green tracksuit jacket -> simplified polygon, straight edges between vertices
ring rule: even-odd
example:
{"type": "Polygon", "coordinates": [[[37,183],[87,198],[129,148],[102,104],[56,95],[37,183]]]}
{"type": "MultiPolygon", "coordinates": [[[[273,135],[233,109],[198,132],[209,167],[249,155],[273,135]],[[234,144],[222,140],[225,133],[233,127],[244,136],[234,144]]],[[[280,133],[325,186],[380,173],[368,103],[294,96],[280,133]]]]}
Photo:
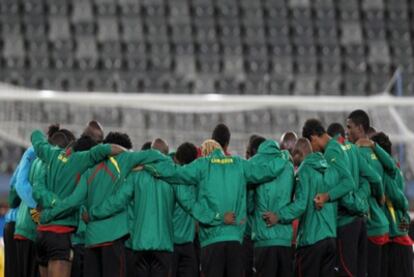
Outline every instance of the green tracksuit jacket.
{"type": "MultiPolygon", "coordinates": [[[[36,228],[36,223],[32,220],[29,207],[22,201],[19,208],[16,221],[15,234],[20,235],[32,241],[35,241],[37,235],[36,228]]],[[[43,182],[45,175],[45,166],[40,159],[36,159],[33,163],[30,169],[29,176],[29,181],[32,186],[36,186],[39,181],[43,182]]]]}
{"type": "MultiPolygon", "coordinates": [[[[368,236],[380,236],[389,233],[389,223],[387,217],[385,216],[383,208],[380,205],[377,200],[384,194],[384,185],[382,181],[380,186],[372,186],[372,183],[370,183],[371,187],[371,195],[368,199],[369,207],[369,211],[367,223],[367,232],[368,236]]],[[[381,176],[382,180],[384,179],[384,170],[382,165],[377,156],[370,147],[360,147],[359,149],[362,156],[369,165],[381,176]]]]}
{"type": "Polygon", "coordinates": [[[411,221],[408,213],[409,205],[408,200],[404,194],[405,185],[403,173],[402,172],[393,158],[384,150],[380,146],[376,144],[374,151],[384,168],[384,175],[383,180],[385,189],[386,203],[383,208],[385,214],[389,222],[389,234],[391,238],[408,235],[408,230],[401,230],[399,227],[403,220],[407,223],[411,221]]]}
{"type": "Polygon", "coordinates": [[[333,168],[337,173],[339,177],[339,182],[328,189],[328,192],[330,197],[330,201],[336,201],[355,189],[356,187],[354,180],[350,172],[350,162],[348,157],[343,147],[335,138],[331,138],[325,147],[324,156],[329,166],[333,168]]]}
{"type": "Polygon", "coordinates": [[[177,185],[173,185],[173,187],[175,198],[175,205],[173,215],[173,228],[174,244],[181,244],[186,243],[193,242],[195,237],[195,220],[189,211],[188,201],[192,202],[196,200],[196,192],[194,186],[177,185]]]}
{"type": "Polygon", "coordinates": [[[359,148],[350,142],[345,142],[342,146],[348,156],[350,164],[350,172],[353,178],[355,187],[351,192],[342,198],[340,200],[338,204],[338,226],[342,226],[350,223],[358,217],[367,214],[369,209],[368,198],[371,192],[370,191],[369,182],[370,183],[377,187],[381,185],[381,178],[371,166],[367,164],[359,152],[359,148]],[[369,183],[363,180],[366,179],[369,183]]]}
{"type": "MultiPolygon", "coordinates": [[[[72,148],[67,148],[66,150],[62,150],[49,144],[46,138],[41,131],[37,130],[32,133],[31,140],[37,156],[39,158],[47,165],[46,183],[45,185],[47,190],[55,194],[58,198],[63,199],[70,195],[74,190],[81,176],[87,169],[104,160],[111,154],[111,146],[107,144],[98,145],[92,148],[88,151],[75,152],[72,148]]],[[[78,226],[78,221],[77,214],[73,213],[63,218],[51,221],[49,225],[78,226]]],[[[34,192],[34,199],[39,203],[45,202],[41,194],[38,199],[35,195],[39,195],[34,192]]],[[[37,190],[35,186],[33,190],[37,190]]]]}
{"type": "Polygon", "coordinates": [[[317,193],[338,182],[338,174],[332,170],[328,170],[328,164],[321,153],[312,153],[307,156],[299,168],[296,179],[295,196],[295,201],[282,208],[277,212],[280,223],[291,223],[294,219],[299,218],[298,236],[298,247],[310,245],[327,238],[336,238],[337,218],[337,206],[336,202],[327,202],[321,210],[316,210],[314,202],[314,198],[317,193]]]}
{"type": "Polygon", "coordinates": [[[144,167],[152,174],[166,180],[171,183],[196,185],[198,190],[198,197],[197,202],[201,210],[216,212],[218,216],[218,221],[208,225],[204,224],[200,224],[200,242],[202,247],[218,242],[229,241],[237,241],[242,242],[247,219],[246,208],[246,189],[248,183],[263,183],[278,177],[285,167],[287,161],[280,159],[274,160],[266,165],[257,165],[254,163],[235,156],[225,156],[223,152],[219,150],[215,150],[209,156],[201,158],[187,165],[180,167],[175,165],[171,162],[164,162],[144,167]],[[230,211],[236,212],[236,225],[224,225],[222,218],[223,214],[230,211]]]}
{"type": "Polygon", "coordinates": [[[140,172],[132,172],[116,194],[112,196],[99,205],[90,208],[89,213],[92,220],[102,219],[120,211],[123,211],[128,204],[132,200],[134,204],[133,209],[134,217],[133,222],[129,222],[131,239],[130,245],[133,250],[140,251],[146,250],[163,251],[173,251],[173,216],[175,200],[172,186],[164,181],[151,176],[148,172],[142,171],[140,172]]]}
{"type": "Polygon", "coordinates": [[[290,154],[286,151],[280,151],[278,143],[272,140],[267,140],[261,144],[256,155],[249,160],[259,165],[264,165],[273,160],[282,159],[288,160],[283,171],[279,177],[271,181],[259,186],[253,191],[254,195],[252,200],[254,208],[252,220],[252,238],[255,247],[280,246],[291,246],[293,233],[292,224],[278,224],[269,228],[266,224],[262,217],[263,213],[269,211],[275,211],[291,202],[294,183],[294,169],[293,165],[290,161],[290,154]]]}
{"type": "MultiPolygon", "coordinates": [[[[164,157],[157,150],[148,150],[139,152],[124,152],[115,157],[112,157],[100,163],[83,174],[79,183],[74,191],[69,197],[55,202],[53,209],[43,211],[41,217],[42,224],[58,219],[72,212],[76,212],[81,205],[87,209],[100,204],[106,199],[117,192],[126,177],[134,167],[140,164],[155,162],[164,157]]],[[[127,211],[125,207],[122,211],[108,218],[90,222],[85,229],[85,245],[90,246],[107,242],[113,241],[124,236],[129,233],[127,226],[127,211]],[[112,227],[117,225],[117,229],[112,227]]]]}

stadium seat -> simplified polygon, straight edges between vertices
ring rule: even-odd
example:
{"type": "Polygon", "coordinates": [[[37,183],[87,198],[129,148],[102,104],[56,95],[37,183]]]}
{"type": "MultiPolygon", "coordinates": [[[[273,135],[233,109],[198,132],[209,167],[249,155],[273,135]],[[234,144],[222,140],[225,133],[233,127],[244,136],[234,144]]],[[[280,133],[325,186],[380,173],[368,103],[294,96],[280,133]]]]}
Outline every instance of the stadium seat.
{"type": "Polygon", "coordinates": [[[218,90],[221,94],[230,89],[234,93],[245,93],[249,90],[262,93],[326,93],[338,95],[346,93],[372,93],[382,86],[381,78],[387,78],[397,66],[414,75],[412,39],[413,26],[411,22],[414,6],[410,1],[402,0],[265,0],[261,1],[243,0],[138,0],[28,0],[24,1],[2,0],[0,4],[0,47],[1,57],[0,68],[14,73],[5,78],[19,83],[21,78],[16,78],[16,72],[21,72],[23,76],[35,76],[26,80],[27,85],[37,87],[70,89],[77,80],[82,80],[82,87],[88,90],[98,88],[103,91],[126,89],[132,91],[144,87],[143,79],[146,74],[163,76],[161,80],[149,81],[145,86],[172,93],[175,88],[192,93],[218,90]],[[114,78],[119,72],[137,74],[140,78],[114,78]],[[96,73],[82,79],[79,73],[89,69],[96,73]],[[113,81],[105,82],[93,75],[100,72],[113,81]],[[52,74],[53,70],[63,70],[61,75],[52,74]],[[200,73],[203,80],[196,81],[200,73]]]}

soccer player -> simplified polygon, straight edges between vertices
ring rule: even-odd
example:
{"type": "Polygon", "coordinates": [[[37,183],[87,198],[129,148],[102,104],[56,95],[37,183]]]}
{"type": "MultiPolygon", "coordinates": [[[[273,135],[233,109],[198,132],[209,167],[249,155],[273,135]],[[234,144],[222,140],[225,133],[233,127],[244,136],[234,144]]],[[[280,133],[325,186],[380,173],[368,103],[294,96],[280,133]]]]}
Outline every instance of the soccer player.
{"type": "Polygon", "coordinates": [[[36,171],[32,167],[33,161],[37,158],[32,147],[30,147],[25,152],[19,164],[19,170],[17,174],[16,191],[22,201],[19,206],[19,210],[17,214],[16,225],[14,236],[17,246],[17,253],[19,258],[16,262],[18,266],[18,273],[16,276],[26,277],[37,276],[38,267],[36,265],[34,257],[35,257],[34,245],[33,243],[36,237],[36,225],[32,220],[30,213],[29,208],[36,208],[36,203],[32,197],[32,190],[31,183],[33,183],[33,179],[32,177],[29,183],[29,172],[33,174],[31,171],[36,171]]]}
{"type": "MultiPolygon", "coordinates": [[[[130,246],[135,252],[135,274],[139,276],[167,276],[171,273],[171,269],[173,245],[173,229],[174,193],[171,185],[159,179],[153,177],[145,171],[131,172],[126,181],[117,193],[99,205],[90,208],[88,214],[90,218],[90,222],[105,218],[113,214],[115,214],[133,200],[133,207],[134,221],[129,223],[131,239],[130,246]]],[[[156,139],[152,144],[152,148],[168,153],[168,146],[162,139],[156,139]]]]}
{"type": "Polygon", "coordinates": [[[291,224],[279,224],[269,227],[263,219],[263,214],[270,211],[276,211],[290,203],[292,198],[294,181],[294,171],[293,164],[290,159],[290,155],[287,150],[281,151],[277,142],[258,137],[252,141],[251,147],[252,157],[250,161],[262,166],[273,160],[282,159],[288,161],[281,175],[276,179],[256,187],[253,192],[254,196],[248,199],[253,202],[254,209],[252,223],[252,240],[254,241],[255,267],[258,276],[266,276],[270,277],[283,276],[292,276],[293,272],[292,262],[293,254],[291,245],[293,233],[291,224]]]}
{"type": "Polygon", "coordinates": [[[386,198],[386,204],[383,209],[390,223],[390,242],[387,244],[388,248],[388,269],[385,276],[394,276],[398,277],[409,276],[414,276],[413,267],[413,254],[412,247],[413,243],[408,233],[410,218],[408,212],[408,201],[404,194],[405,183],[403,174],[399,166],[391,156],[392,144],[387,135],[381,132],[372,135],[371,140],[359,140],[358,143],[360,146],[364,146],[372,148],[383,166],[385,171],[384,178],[384,182],[386,198]]]}
{"type": "MultiPolygon", "coordinates": [[[[387,262],[382,262],[387,260],[387,252],[383,251],[383,247],[389,240],[389,223],[381,206],[385,204],[384,186],[382,181],[379,186],[374,186],[371,182],[371,195],[368,200],[370,212],[367,223],[367,233],[368,237],[367,248],[367,268],[368,276],[381,276],[381,273],[386,271],[387,262]],[[381,268],[382,265],[384,269],[381,268]]],[[[368,115],[363,110],[355,110],[348,115],[347,121],[348,139],[354,143],[363,138],[367,138],[366,133],[370,125],[370,121],[368,115]]],[[[369,147],[359,147],[359,151],[367,164],[369,164],[384,180],[384,169],[373,150],[369,147]]]]}
{"type": "MultiPolygon", "coordinates": [[[[89,168],[100,162],[111,155],[116,155],[126,150],[120,146],[112,145],[98,145],[87,151],[76,152],[70,147],[63,150],[49,144],[41,131],[36,130],[32,133],[31,140],[37,156],[47,165],[47,172],[45,182],[48,190],[61,198],[65,198],[72,193],[79,177],[89,168]]],[[[50,224],[38,226],[37,252],[41,264],[48,267],[47,272],[47,277],[69,277],[71,272],[71,262],[73,258],[70,235],[78,225],[78,220],[75,214],[71,214],[58,220],[52,221],[50,224]]]]}
{"type": "Polygon", "coordinates": [[[290,154],[291,154],[294,147],[298,138],[296,133],[294,132],[289,131],[282,134],[280,141],[280,149],[284,150],[288,150],[290,154]]]}
{"type": "MultiPolygon", "coordinates": [[[[248,277],[254,276],[254,251],[253,242],[251,238],[252,220],[254,208],[254,192],[255,184],[249,184],[247,190],[247,206],[248,218],[244,237],[242,246],[243,248],[246,271],[245,275],[248,277]]],[[[254,134],[249,137],[248,144],[246,148],[246,152],[245,156],[247,160],[251,158],[256,152],[258,147],[257,142],[259,141],[261,142],[265,140],[265,138],[255,134],[254,134]],[[252,153],[252,144],[254,140],[256,147],[253,149],[254,153],[252,153]]]]}
{"type": "Polygon", "coordinates": [[[19,170],[19,166],[17,166],[11,178],[10,183],[10,189],[8,197],[8,202],[9,210],[5,216],[4,237],[4,249],[5,255],[4,268],[4,277],[13,277],[17,276],[18,272],[17,266],[19,257],[17,253],[17,243],[14,239],[15,227],[18,210],[21,201],[16,192],[15,187],[17,174],[19,170]]]}
{"type": "MultiPolygon", "coordinates": [[[[298,138],[296,133],[291,131],[289,131],[282,134],[281,138],[280,149],[288,151],[291,156],[292,152],[298,138]]],[[[292,222],[293,233],[292,240],[292,246],[293,252],[296,248],[297,240],[297,233],[299,222],[297,219],[292,222]]],[[[295,173],[297,171],[297,167],[294,166],[295,173]]]]}
{"type": "MultiPolygon", "coordinates": [[[[335,276],[336,246],[336,203],[332,202],[326,203],[321,210],[315,209],[314,202],[315,195],[320,191],[324,191],[338,181],[338,176],[335,171],[328,172],[328,165],[323,155],[319,152],[312,153],[312,149],[308,140],[304,138],[299,138],[293,151],[293,157],[296,165],[300,165],[296,176],[295,199],[292,203],[278,209],[277,213],[266,212],[263,216],[269,226],[273,226],[276,222],[285,223],[289,223],[296,218],[300,218],[298,232],[298,244],[296,252],[295,267],[295,276],[315,277],[324,276],[335,276]]],[[[277,276],[275,275],[262,275],[265,276],[277,276]]],[[[290,276],[288,275],[277,275],[280,276],[290,276]]]]}
{"type": "Polygon", "coordinates": [[[231,155],[228,149],[230,141],[231,135],[229,128],[225,124],[221,123],[214,128],[211,139],[212,139],[219,143],[223,150],[225,154],[225,155],[229,156],[231,155]]]}
{"type": "MultiPolygon", "coordinates": [[[[80,181],[72,195],[63,200],[57,200],[53,209],[43,211],[41,218],[42,223],[48,223],[52,219],[56,220],[64,213],[82,205],[87,209],[100,204],[107,198],[116,193],[125,178],[133,167],[142,163],[149,162],[154,162],[162,156],[156,151],[151,150],[142,152],[124,152],[115,157],[111,157],[107,160],[97,165],[83,174],[80,181]]],[[[86,226],[85,235],[85,241],[84,276],[116,276],[125,274],[125,259],[124,238],[129,233],[126,208],[123,211],[103,220],[92,221],[86,226]],[[117,226],[117,229],[111,229],[112,226],[117,226]]],[[[128,135],[116,132],[110,132],[105,139],[103,143],[120,145],[126,149],[132,149],[132,144],[128,135]]]]}
{"type": "Polygon", "coordinates": [[[244,270],[241,244],[245,230],[246,216],[246,187],[248,183],[263,183],[279,176],[285,167],[286,161],[282,160],[274,160],[265,166],[252,163],[235,156],[226,156],[218,143],[210,140],[203,143],[202,148],[204,156],[187,165],[180,167],[175,166],[170,162],[158,163],[144,168],[152,174],[167,180],[172,183],[196,185],[198,192],[198,202],[207,209],[212,208],[218,212],[217,217],[219,224],[212,225],[200,224],[201,259],[202,273],[207,277],[212,276],[217,277],[226,276],[244,276],[244,270]],[[230,225],[225,224],[224,215],[229,211],[234,211],[236,224],[230,225]]]}
{"type": "Polygon", "coordinates": [[[323,152],[325,158],[328,163],[337,173],[339,177],[339,182],[325,193],[319,193],[315,198],[315,203],[319,209],[328,201],[336,201],[350,192],[356,187],[352,176],[349,170],[350,166],[349,159],[344,150],[336,139],[333,139],[325,130],[321,122],[316,119],[310,119],[305,122],[302,132],[302,135],[310,141],[313,152],[323,152]]]}
{"type": "MultiPolygon", "coordinates": [[[[175,204],[173,219],[173,230],[174,246],[172,272],[171,277],[189,277],[198,276],[198,263],[196,255],[194,243],[195,235],[195,226],[196,222],[186,210],[185,204],[182,203],[183,197],[190,197],[195,198],[195,191],[193,186],[175,185],[173,187],[176,201],[175,204]]],[[[197,158],[198,151],[196,146],[191,143],[186,142],[179,146],[174,156],[174,161],[181,165],[189,164],[197,158]]]]}
{"type": "MultiPolygon", "coordinates": [[[[44,167],[40,161],[36,156],[33,147],[29,147],[25,152],[19,164],[19,169],[17,173],[15,187],[17,193],[21,200],[16,220],[16,226],[14,236],[17,246],[17,253],[20,258],[16,261],[18,271],[15,275],[24,277],[29,276],[38,276],[38,269],[35,258],[34,242],[36,238],[36,225],[31,218],[30,209],[36,208],[37,204],[32,196],[32,186],[39,175],[44,171],[44,167]]],[[[59,125],[50,125],[48,131],[48,140],[50,143],[59,147],[65,147],[74,140],[74,136],[66,129],[60,129],[59,125]]]]}
{"type": "Polygon", "coordinates": [[[342,125],[338,123],[332,123],[327,130],[328,134],[337,140],[341,144],[349,159],[350,163],[350,171],[354,179],[356,187],[353,191],[341,199],[338,204],[338,212],[337,247],[338,253],[337,258],[338,276],[366,276],[367,242],[367,234],[365,218],[368,214],[368,198],[371,194],[370,183],[375,187],[381,185],[381,178],[372,167],[367,164],[360,154],[358,147],[345,139],[345,131],[342,125]]]}

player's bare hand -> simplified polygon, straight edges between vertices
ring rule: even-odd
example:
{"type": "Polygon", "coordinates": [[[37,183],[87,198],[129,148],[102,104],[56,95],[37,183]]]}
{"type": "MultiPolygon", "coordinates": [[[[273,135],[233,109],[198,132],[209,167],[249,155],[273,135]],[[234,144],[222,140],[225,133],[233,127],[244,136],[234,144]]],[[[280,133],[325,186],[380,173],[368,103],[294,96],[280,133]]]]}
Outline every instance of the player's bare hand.
{"type": "Polygon", "coordinates": [[[322,209],[324,205],[328,200],[329,202],[329,194],[327,193],[320,193],[316,195],[314,199],[316,209],[320,210],[321,209],[322,209]]]}
{"type": "Polygon", "coordinates": [[[277,224],[279,219],[278,220],[278,216],[274,213],[269,211],[267,212],[265,212],[262,216],[264,220],[266,223],[267,227],[271,227],[277,224]]]}
{"type": "Polygon", "coordinates": [[[35,209],[31,209],[30,212],[32,219],[36,224],[39,224],[40,222],[41,213],[38,209],[34,208],[35,209]]]}
{"type": "Polygon", "coordinates": [[[236,216],[234,212],[226,212],[224,215],[224,223],[227,225],[234,225],[236,221],[236,216]]]}

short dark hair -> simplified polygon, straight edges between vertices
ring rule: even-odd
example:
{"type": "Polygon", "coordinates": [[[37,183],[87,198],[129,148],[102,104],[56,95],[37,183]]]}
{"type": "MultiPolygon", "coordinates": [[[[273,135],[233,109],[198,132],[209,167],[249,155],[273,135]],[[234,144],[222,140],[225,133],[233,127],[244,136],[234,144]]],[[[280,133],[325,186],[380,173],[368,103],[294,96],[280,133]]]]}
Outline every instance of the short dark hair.
{"type": "Polygon", "coordinates": [[[184,142],[186,143],[182,143],[177,149],[176,154],[175,152],[175,157],[180,164],[188,164],[195,160],[196,159],[198,155],[198,151],[196,146],[193,144],[189,142],[184,142]]]}
{"type": "Polygon", "coordinates": [[[121,146],[127,149],[132,149],[133,147],[131,140],[128,134],[119,132],[109,132],[105,138],[103,142],[104,143],[112,144],[116,144],[121,146]]]}
{"type": "Polygon", "coordinates": [[[250,154],[252,158],[256,153],[257,153],[258,149],[263,142],[267,140],[265,138],[261,136],[257,136],[257,137],[253,139],[250,145],[250,154]]]}
{"type": "Polygon", "coordinates": [[[61,129],[59,124],[54,124],[50,125],[47,132],[48,136],[48,142],[53,145],[57,146],[61,148],[65,148],[74,141],[76,140],[76,139],[72,132],[66,129],[61,129]]]}
{"type": "Polygon", "coordinates": [[[229,129],[225,124],[221,123],[217,125],[213,131],[212,135],[212,139],[218,142],[221,146],[223,148],[229,145],[231,136],[230,130],[229,129]]]}
{"type": "Polygon", "coordinates": [[[362,126],[365,132],[368,132],[369,130],[370,124],[370,120],[368,115],[365,111],[358,109],[360,110],[355,110],[348,115],[348,119],[350,119],[354,124],[358,126],[362,126]]]}
{"type": "Polygon", "coordinates": [[[308,119],[305,123],[302,129],[302,136],[308,139],[309,140],[311,140],[311,136],[315,135],[317,136],[321,136],[326,133],[325,129],[322,124],[320,120],[316,119],[308,119]]]}
{"type": "Polygon", "coordinates": [[[331,124],[330,124],[327,129],[327,133],[332,137],[336,136],[337,135],[342,135],[340,136],[345,137],[345,130],[342,124],[336,122],[331,124]]]}
{"type": "Polygon", "coordinates": [[[53,145],[57,146],[61,148],[66,148],[69,144],[73,142],[73,140],[69,139],[68,138],[63,132],[59,131],[54,133],[53,134],[48,140],[49,143],[53,145]]]}
{"type": "Polygon", "coordinates": [[[57,132],[60,130],[60,126],[57,122],[56,124],[52,124],[48,126],[48,129],[47,134],[49,139],[57,132]]]}
{"type": "Polygon", "coordinates": [[[377,133],[371,137],[371,140],[375,142],[389,154],[391,155],[392,153],[392,143],[387,135],[383,132],[379,132],[377,133]]]}
{"type": "Polygon", "coordinates": [[[145,142],[142,146],[141,149],[142,150],[146,150],[151,149],[151,146],[152,142],[150,141],[145,142]]]}
{"type": "Polygon", "coordinates": [[[73,149],[75,151],[86,151],[97,145],[98,143],[90,137],[86,135],[82,135],[81,137],[74,142],[73,149]]]}

